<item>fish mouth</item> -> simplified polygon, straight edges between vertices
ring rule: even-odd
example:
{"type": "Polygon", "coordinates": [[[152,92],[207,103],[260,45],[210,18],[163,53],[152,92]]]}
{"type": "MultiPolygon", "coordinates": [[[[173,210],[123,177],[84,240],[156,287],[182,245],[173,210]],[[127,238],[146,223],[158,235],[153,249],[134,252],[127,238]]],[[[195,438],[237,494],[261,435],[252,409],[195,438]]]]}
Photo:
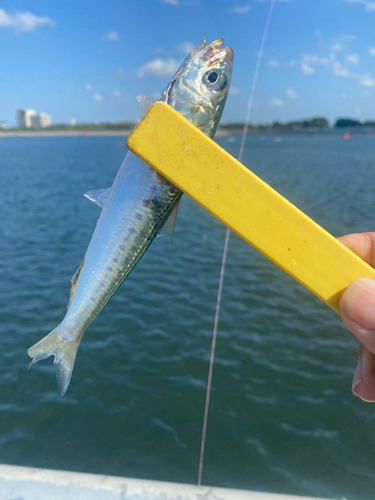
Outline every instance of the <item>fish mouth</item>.
{"type": "Polygon", "coordinates": [[[203,62],[210,66],[215,64],[219,62],[225,62],[229,65],[233,64],[233,51],[230,47],[223,45],[225,41],[221,38],[215,40],[208,44],[207,43],[206,37],[204,37],[202,43],[191,52],[187,58],[186,63],[189,62],[198,57],[202,58],[203,62]]]}
{"type": "Polygon", "coordinates": [[[224,41],[224,39],[220,38],[216,40],[215,40],[207,45],[206,47],[208,48],[212,47],[213,48],[219,48],[223,45],[224,41]]]}
{"type": "Polygon", "coordinates": [[[202,50],[202,55],[205,61],[209,62],[210,66],[215,64],[219,62],[224,62],[229,65],[233,65],[233,50],[229,47],[224,45],[224,40],[220,38],[216,40],[205,46],[202,50]]]}

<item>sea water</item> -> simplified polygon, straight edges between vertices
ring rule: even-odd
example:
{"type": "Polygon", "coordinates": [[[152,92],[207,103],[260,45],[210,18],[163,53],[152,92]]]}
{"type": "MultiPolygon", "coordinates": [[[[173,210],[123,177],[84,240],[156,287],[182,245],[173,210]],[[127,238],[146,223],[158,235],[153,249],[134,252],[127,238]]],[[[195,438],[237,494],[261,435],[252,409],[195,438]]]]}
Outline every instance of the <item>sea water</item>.
{"type": "MultiPolygon", "coordinates": [[[[226,227],[185,195],[181,202],[173,245],[159,237],[83,337],[69,390],[62,399],[57,393],[53,357],[28,370],[27,349],[54,328],[65,315],[72,275],[81,263],[101,209],[82,197],[87,190],[110,186],[126,152],[124,139],[116,137],[2,138],[0,146],[0,462],[11,464],[180,482],[196,483],[212,330],[226,227]]],[[[202,484],[335,498],[374,499],[375,484],[375,407],[351,395],[351,380],[356,361],[357,342],[341,323],[338,315],[237,236],[232,233],[223,292],[202,484]]],[[[335,236],[349,233],[375,230],[375,137],[355,137],[346,142],[340,137],[283,137],[279,143],[271,137],[253,136],[248,139],[244,162],[250,169],[335,236]]],[[[218,143],[236,157],[241,138],[235,136],[218,138],[218,143]]]]}

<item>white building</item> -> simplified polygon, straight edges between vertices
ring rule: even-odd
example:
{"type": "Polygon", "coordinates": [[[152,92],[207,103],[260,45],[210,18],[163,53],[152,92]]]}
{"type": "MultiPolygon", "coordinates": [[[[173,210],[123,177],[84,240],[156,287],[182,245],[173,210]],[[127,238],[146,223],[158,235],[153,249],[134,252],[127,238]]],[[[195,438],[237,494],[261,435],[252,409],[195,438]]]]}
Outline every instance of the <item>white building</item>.
{"type": "Polygon", "coordinates": [[[18,127],[22,128],[28,128],[32,127],[32,117],[36,115],[36,111],[32,109],[27,109],[23,110],[19,110],[17,114],[18,127]]]}
{"type": "Polygon", "coordinates": [[[31,119],[31,123],[32,127],[38,128],[42,128],[47,127],[51,125],[51,120],[50,115],[49,115],[45,113],[41,113],[34,115],[31,119]]]}
{"type": "Polygon", "coordinates": [[[1,121],[0,119],[0,129],[4,129],[8,128],[6,123],[5,121],[1,121]]]}
{"type": "Polygon", "coordinates": [[[42,128],[47,127],[51,125],[51,118],[49,114],[43,113],[38,114],[35,110],[31,109],[26,109],[24,110],[18,110],[17,116],[18,126],[21,128],[31,128],[29,127],[38,128],[42,128]]]}

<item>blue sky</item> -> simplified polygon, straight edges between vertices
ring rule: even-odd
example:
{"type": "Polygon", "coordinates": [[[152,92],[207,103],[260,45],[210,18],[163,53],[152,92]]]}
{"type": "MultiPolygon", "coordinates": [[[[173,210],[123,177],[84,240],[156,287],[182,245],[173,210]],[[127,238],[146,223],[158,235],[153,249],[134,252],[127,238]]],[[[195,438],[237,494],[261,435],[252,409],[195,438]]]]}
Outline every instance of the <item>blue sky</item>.
{"type": "MultiPolygon", "coordinates": [[[[136,120],[140,115],[135,97],[141,92],[156,98],[164,89],[175,69],[190,48],[200,43],[204,34],[209,41],[220,37],[234,49],[235,57],[231,91],[222,121],[243,121],[248,100],[258,52],[271,0],[223,1],[219,0],[7,0],[0,3],[0,119],[14,127],[17,108],[31,108],[51,114],[53,123],[69,122],[73,116],[78,122],[136,120]]],[[[270,27],[257,87],[251,122],[285,121],[322,115],[331,120],[345,115],[362,119],[375,119],[375,0],[277,0],[270,27]]]]}

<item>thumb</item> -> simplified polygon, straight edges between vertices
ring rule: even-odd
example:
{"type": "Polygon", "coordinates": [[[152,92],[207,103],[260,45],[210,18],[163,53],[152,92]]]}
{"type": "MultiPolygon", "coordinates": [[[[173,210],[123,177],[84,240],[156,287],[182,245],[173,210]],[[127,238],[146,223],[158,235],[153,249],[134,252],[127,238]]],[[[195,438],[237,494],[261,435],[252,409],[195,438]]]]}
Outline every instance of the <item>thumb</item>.
{"type": "Polygon", "coordinates": [[[373,353],[375,352],[375,280],[368,278],[363,278],[356,281],[349,286],[342,295],[339,306],[339,311],[343,321],[349,329],[358,339],[361,343],[358,353],[358,362],[354,375],[352,388],[353,393],[365,401],[375,401],[375,357],[373,353]]]}
{"type": "Polygon", "coordinates": [[[352,283],[343,293],[340,300],[339,311],[343,321],[348,328],[369,351],[375,354],[375,279],[369,278],[361,278],[352,283]]]}

